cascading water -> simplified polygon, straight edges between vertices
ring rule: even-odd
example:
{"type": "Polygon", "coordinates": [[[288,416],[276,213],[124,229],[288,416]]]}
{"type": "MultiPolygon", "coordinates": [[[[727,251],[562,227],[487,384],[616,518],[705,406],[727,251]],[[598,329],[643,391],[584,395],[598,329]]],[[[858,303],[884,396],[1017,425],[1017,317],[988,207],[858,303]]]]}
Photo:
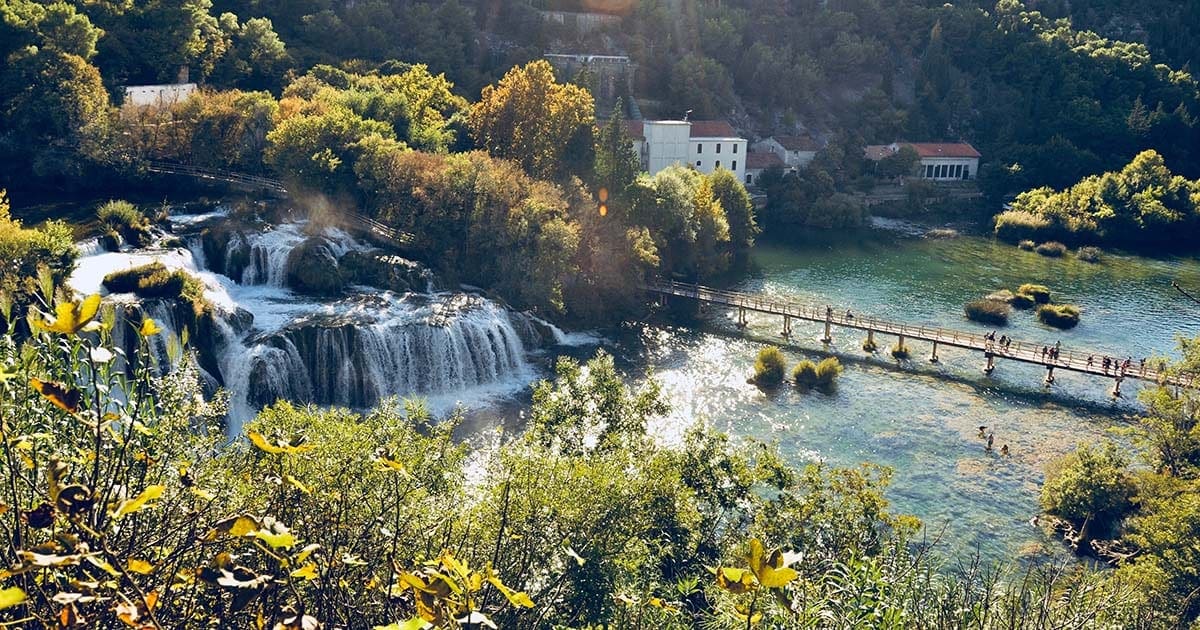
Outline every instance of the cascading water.
{"type": "MultiPolygon", "coordinates": [[[[298,221],[265,229],[232,230],[225,224],[220,248],[196,233],[186,236],[187,247],[119,253],[96,253],[81,260],[70,284],[82,293],[100,292],[102,278],[110,272],[156,261],[191,273],[205,282],[205,295],[215,308],[207,338],[192,340],[192,345],[207,344],[216,358],[212,380],[222,382],[231,393],[230,434],[240,432],[241,424],[263,406],[284,399],[302,403],[367,408],[390,396],[419,395],[428,399],[434,410],[447,410],[459,400],[484,398],[524,388],[536,375],[526,359],[526,346],[512,320],[523,318],[482,297],[459,293],[404,293],[356,287],[333,298],[311,298],[289,289],[288,260],[294,250],[314,238],[335,258],[371,249],[335,228],[315,231],[298,221]]],[[[150,316],[175,335],[185,326],[168,300],[139,300],[130,294],[108,298],[123,305],[130,321],[150,316]]],[[[115,342],[126,346],[137,341],[130,325],[124,325],[115,342]]],[[[165,335],[151,342],[154,354],[168,361],[165,335]]],[[[206,222],[188,216],[175,224],[194,229],[204,228],[206,222]]]]}

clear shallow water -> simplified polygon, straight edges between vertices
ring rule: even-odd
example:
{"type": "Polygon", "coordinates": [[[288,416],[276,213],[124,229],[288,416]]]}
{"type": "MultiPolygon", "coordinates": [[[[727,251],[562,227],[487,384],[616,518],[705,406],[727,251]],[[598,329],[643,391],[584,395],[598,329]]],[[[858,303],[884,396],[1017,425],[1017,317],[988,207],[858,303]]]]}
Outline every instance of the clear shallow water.
{"type": "MultiPolygon", "coordinates": [[[[651,373],[662,382],[674,411],[651,429],[665,440],[674,440],[697,418],[731,434],[773,441],[793,463],[824,461],[836,466],[854,466],[870,460],[896,469],[889,495],[895,510],[920,516],[934,535],[945,528],[944,546],[953,551],[980,550],[990,556],[1026,553],[1040,544],[1060,554],[1059,546],[1030,525],[1046,463],[1073,449],[1077,442],[1099,439],[1137,410],[1136,388],[1126,383],[1124,400],[1109,399],[1110,381],[1063,372],[1050,392],[1042,389],[1042,369],[1000,360],[992,377],[982,375],[982,355],[943,347],[939,366],[928,363],[929,344],[908,342],[914,358],[900,370],[890,357],[867,358],[860,348],[864,332],[835,330],[833,347],[851,357],[835,391],[801,393],[785,387],[769,392],[747,383],[758,348],[781,341],[779,319],[752,316],[747,332],[738,332],[729,312],[716,310],[703,314],[703,325],[686,328],[658,325],[637,325],[614,341],[612,349],[625,368],[638,375],[651,373]],[[977,432],[981,424],[996,432],[996,450],[1008,443],[1012,457],[986,452],[977,432]]],[[[758,270],[735,286],[739,289],[913,323],[985,331],[993,328],[971,323],[962,315],[962,304],[996,290],[1030,282],[1049,285],[1056,301],[1082,306],[1082,324],[1072,331],[1057,331],[1039,324],[1031,311],[1016,311],[1003,332],[1025,341],[1132,356],[1174,355],[1176,335],[1200,336],[1200,310],[1181,299],[1169,282],[1200,287],[1200,261],[1190,259],[1155,260],[1109,253],[1103,265],[1050,259],[977,237],[937,240],[917,238],[894,231],[870,231],[786,245],[760,244],[753,257],[758,270]]],[[[792,345],[784,349],[790,361],[822,357],[821,325],[796,323],[792,345]]],[[[895,339],[878,336],[880,349],[889,348],[895,339]]]]}

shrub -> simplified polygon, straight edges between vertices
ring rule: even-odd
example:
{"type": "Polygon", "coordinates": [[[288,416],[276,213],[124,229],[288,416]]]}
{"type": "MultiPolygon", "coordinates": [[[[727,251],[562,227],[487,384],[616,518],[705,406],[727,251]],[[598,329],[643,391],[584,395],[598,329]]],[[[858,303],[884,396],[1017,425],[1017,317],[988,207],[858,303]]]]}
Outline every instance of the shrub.
{"type": "Polygon", "coordinates": [[[988,299],[971,301],[964,306],[964,311],[969,320],[978,322],[1001,325],[1007,324],[1011,308],[1004,302],[988,299]]]}
{"type": "Polygon", "coordinates": [[[830,357],[816,363],[810,360],[802,360],[795,367],[792,374],[794,384],[799,387],[830,387],[841,373],[843,368],[836,357],[830,357]]]}
{"type": "Polygon", "coordinates": [[[754,382],[760,385],[773,385],[781,383],[784,378],[786,370],[785,360],[779,348],[771,346],[759,351],[754,368],[754,382]]]}
{"type": "Polygon", "coordinates": [[[144,298],[180,299],[192,306],[194,314],[198,317],[209,311],[211,307],[204,296],[204,287],[200,280],[182,270],[170,270],[161,263],[154,262],[148,264],[107,274],[101,283],[110,293],[132,293],[144,298]]]}
{"type": "Polygon", "coordinates": [[[1103,528],[1112,524],[1131,510],[1135,489],[1133,478],[1129,469],[1129,462],[1112,442],[1105,442],[1103,446],[1080,445],[1076,451],[1050,464],[1047,468],[1045,481],[1041,494],[1041,505],[1046,512],[1063,518],[1078,526],[1089,520],[1103,528]]]}
{"type": "Polygon", "coordinates": [[[136,293],[142,279],[160,272],[166,272],[167,268],[161,263],[156,262],[113,272],[105,276],[101,283],[110,293],[136,293]]]}
{"type": "Polygon", "coordinates": [[[141,245],[148,241],[150,234],[149,230],[150,226],[146,217],[131,202],[120,200],[112,200],[98,207],[96,214],[99,221],[106,229],[106,233],[118,233],[127,241],[135,245],[141,245]]]}
{"type": "Polygon", "coordinates": [[[894,358],[903,360],[910,358],[910,352],[906,345],[904,345],[902,341],[898,341],[891,349],[891,354],[894,358]]]}
{"type": "Polygon", "coordinates": [[[1005,303],[1011,302],[1014,297],[1014,293],[1007,289],[1001,289],[990,294],[985,297],[986,300],[997,301],[1005,303]]]}
{"type": "Polygon", "coordinates": [[[1067,251],[1067,247],[1062,243],[1053,241],[1049,241],[1038,245],[1034,250],[1040,255],[1048,257],[1063,257],[1067,251]]]}
{"type": "Polygon", "coordinates": [[[1017,293],[1009,300],[1009,304],[1014,308],[1024,310],[1032,308],[1036,303],[1035,298],[1025,293],[1017,293]]]}
{"type": "Polygon", "coordinates": [[[1037,245],[1034,241],[1025,239],[1027,240],[1021,240],[1017,245],[1018,248],[1025,251],[1033,251],[1037,245]]]}
{"type": "Polygon", "coordinates": [[[794,368],[792,374],[793,381],[796,386],[800,386],[811,387],[816,385],[817,381],[817,364],[811,360],[805,359],[799,362],[794,368]]]}
{"type": "Polygon", "coordinates": [[[1029,211],[1009,210],[996,215],[994,232],[998,238],[1012,242],[1044,236],[1050,231],[1052,224],[1050,220],[1043,216],[1029,211]]]}
{"type": "Polygon", "coordinates": [[[1098,247],[1090,246],[1079,247],[1077,251],[1077,256],[1079,260],[1091,263],[1098,263],[1102,262],[1102,252],[1098,247]]]}
{"type": "Polygon", "coordinates": [[[1043,285],[1031,284],[1023,284],[1018,288],[1017,293],[1031,297],[1037,304],[1048,304],[1051,299],[1051,292],[1049,288],[1043,285]]]}
{"type": "Polygon", "coordinates": [[[1073,305],[1041,305],[1037,311],[1037,316],[1038,320],[1047,325],[1061,329],[1068,329],[1076,327],[1080,320],[1080,309],[1073,305]]]}

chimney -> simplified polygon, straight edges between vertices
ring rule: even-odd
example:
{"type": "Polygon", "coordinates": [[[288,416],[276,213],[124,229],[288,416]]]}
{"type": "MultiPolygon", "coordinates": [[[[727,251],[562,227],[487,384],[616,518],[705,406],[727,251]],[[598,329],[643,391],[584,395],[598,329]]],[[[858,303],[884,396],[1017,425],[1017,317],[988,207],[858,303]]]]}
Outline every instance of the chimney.
{"type": "Polygon", "coordinates": [[[180,65],[177,78],[177,83],[182,84],[189,83],[189,65],[180,65]]]}

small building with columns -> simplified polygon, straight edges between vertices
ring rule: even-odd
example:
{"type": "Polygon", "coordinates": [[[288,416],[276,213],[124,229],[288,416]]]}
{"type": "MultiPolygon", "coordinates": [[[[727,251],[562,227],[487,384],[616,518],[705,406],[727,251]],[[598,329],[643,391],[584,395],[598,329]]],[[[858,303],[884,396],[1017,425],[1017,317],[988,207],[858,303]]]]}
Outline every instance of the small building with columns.
{"type": "Polygon", "coordinates": [[[865,157],[869,160],[878,161],[896,154],[903,147],[910,147],[916,152],[920,159],[919,167],[916,174],[917,178],[945,182],[974,180],[977,176],[981,154],[968,143],[893,143],[889,145],[872,145],[865,148],[865,157]]]}

